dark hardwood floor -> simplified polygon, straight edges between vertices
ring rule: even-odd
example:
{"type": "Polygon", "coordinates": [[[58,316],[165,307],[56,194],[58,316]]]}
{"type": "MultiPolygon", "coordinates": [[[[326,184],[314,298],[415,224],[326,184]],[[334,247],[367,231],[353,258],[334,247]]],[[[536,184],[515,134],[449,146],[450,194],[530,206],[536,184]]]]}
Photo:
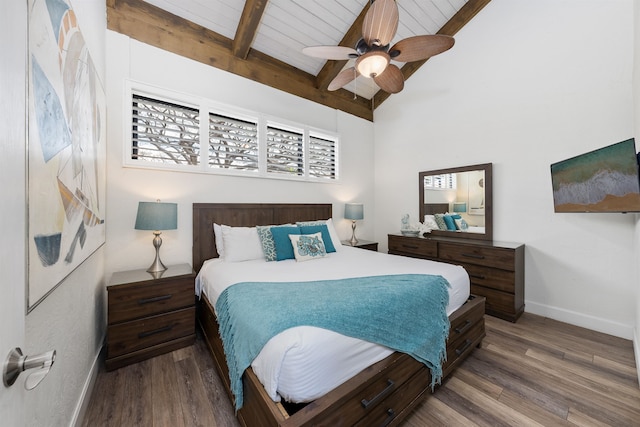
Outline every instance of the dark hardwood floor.
{"type": "MultiPolygon", "coordinates": [[[[632,342],[526,313],[515,325],[486,315],[487,335],[481,346],[430,396],[413,413],[402,425],[408,427],[445,426],[640,426],[640,392],[635,364],[632,342]]],[[[221,427],[238,426],[233,410],[223,389],[203,340],[199,337],[192,346],[111,372],[100,371],[82,426],[216,426],[221,427]]]]}

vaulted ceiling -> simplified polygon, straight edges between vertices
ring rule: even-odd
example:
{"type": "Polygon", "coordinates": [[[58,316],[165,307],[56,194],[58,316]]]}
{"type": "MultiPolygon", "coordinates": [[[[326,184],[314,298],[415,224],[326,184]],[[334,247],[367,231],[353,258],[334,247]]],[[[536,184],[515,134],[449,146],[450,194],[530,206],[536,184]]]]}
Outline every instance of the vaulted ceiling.
{"type": "MultiPolygon", "coordinates": [[[[373,110],[391,95],[379,89],[372,79],[361,76],[341,89],[329,92],[327,86],[342,69],[353,65],[353,60],[324,60],[307,56],[302,53],[302,47],[320,45],[339,45],[353,48],[361,37],[364,17],[370,6],[370,0],[107,0],[107,16],[108,28],[142,42],[238,75],[304,98],[373,121],[373,110]]],[[[443,34],[453,36],[491,0],[397,0],[399,11],[399,23],[397,32],[391,44],[408,37],[426,34],[443,34]]],[[[397,63],[406,80],[427,61],[397,63]]]]}

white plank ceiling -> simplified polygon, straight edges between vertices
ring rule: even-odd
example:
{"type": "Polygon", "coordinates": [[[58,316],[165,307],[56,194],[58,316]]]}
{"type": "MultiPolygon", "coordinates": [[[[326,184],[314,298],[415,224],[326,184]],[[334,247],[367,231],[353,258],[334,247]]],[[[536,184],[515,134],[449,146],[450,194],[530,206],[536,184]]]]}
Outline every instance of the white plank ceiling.
{"type": "MultiPolygon", "coordinates": [[[[304,55],[301,50],[306,46],[327,45],[338,45],[346,33],[367,4],[369,0],[269,0],[261,20],[251,48],[315,76],[322,68],[326,61],[304,55]]],[[[233,40],[245,5],[244,0],[145,0],[146,2],[233,40]]],[[[397,33],[391,44],[408,37],[426,34],[434,34],[462,8],[468,0],[397,0],[399,11],[399,23],[397,33]]],[[[370,100],[379,89],[372,79],[361,76],[343,88],[370,100]]],[[[345,67],[351,67],[354,61],[349,61],[345,67]]]]}

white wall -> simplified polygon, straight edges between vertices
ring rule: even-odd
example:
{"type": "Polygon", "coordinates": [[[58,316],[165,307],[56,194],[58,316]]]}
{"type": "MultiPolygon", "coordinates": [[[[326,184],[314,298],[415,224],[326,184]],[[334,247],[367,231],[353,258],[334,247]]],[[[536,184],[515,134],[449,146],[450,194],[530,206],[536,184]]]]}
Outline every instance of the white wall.
{"type": "MultiPolygon", "coordinates": [[[[25,352],[32,354],[53,349],[57,351],[56,361],[48,375],[36,388],[25,394],[25,424],[29,426],[58,426],[71,425],[81,420],[85,395],[91,391],[93,376],[103,341],[105,324],[104,283],[104,249],[100,248],[69,276],[25,318],[25,352]]],[[[104,84],[104,34],[106,30],[106,12],[103,0],[72,0],[72,6],[78,18],[79,25],[97,69],[100,79],[104,84]]],[[[22,208],[7,206],[3,203],[2,208],[21,213],[22,208]]]]}
{"type": "Polygon", "coordinates": [[[397,232],[403,212],[418,218],[418,171],[489,162],[493,162],[494,240],[525,243],[526,311],[535,313],[631,339],[636,320],[637,286],[634,234],[635,215],[611,214],[554,214],[549,164],[634,136],[632,91],[633,23],[632,0],[540,0],[493,0],[456,37],[456,45],[449,51],[431,59],[407,83],[403,92],[390,98],[377,109],[375,117],[376,163],[376,239],[386,243],[386,233],[397,232]]]}
{"type": "Polygon", "coordinates": [[[138,42],[120,34],[107,31],[107,42],[108,146],[107,233],[106,260],[107,278],[112,271],[149,267],[154,255],[151,233],[133,230],[138,202],[158,199],[178,203],[178,230],[163,232],[161,258],[165,264],[191,262],[192,230],[192,215],[191,206],[192,202],[274,202],[333,203],[334,215],[339,233],[345,239],[350,236],[350,222],[343,219],[345,202],[360,201],[365,204],[365,219],[358,224],[359,237],[373,239],[373,124],[326,107],[138,42]],[[197,95],[221,103],[336,132],[340,135],[340,183],[310,183],[294,181],[159,171],[123,167],[123,146],[128,143],[129,129],[125,129],[125,118],[130,110],[129,101],[124,99],[126,79],[193,96],[197,95]]]}

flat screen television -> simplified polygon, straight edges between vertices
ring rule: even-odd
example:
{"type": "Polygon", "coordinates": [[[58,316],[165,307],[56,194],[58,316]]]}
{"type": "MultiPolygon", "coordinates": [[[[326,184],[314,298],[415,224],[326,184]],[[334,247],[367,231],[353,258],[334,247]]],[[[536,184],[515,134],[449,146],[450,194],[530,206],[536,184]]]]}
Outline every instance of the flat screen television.
{"type": "Polygon", "coordinates": [[[589,152],[551,165],[554,207],[554,212],[640,212],[640,181],[638,159],[634,139],[629,139],[624,141],[589,152]]]}

